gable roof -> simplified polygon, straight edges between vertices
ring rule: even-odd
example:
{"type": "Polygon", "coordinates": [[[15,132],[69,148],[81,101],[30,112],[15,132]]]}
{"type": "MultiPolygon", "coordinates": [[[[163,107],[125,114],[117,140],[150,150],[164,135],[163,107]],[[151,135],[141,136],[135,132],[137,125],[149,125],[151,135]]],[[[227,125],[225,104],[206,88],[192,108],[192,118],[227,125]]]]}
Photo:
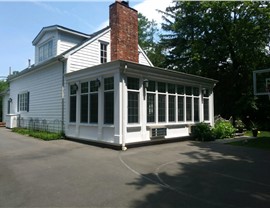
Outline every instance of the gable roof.
{"type": "MultiPolygon", "coordinates": [[[[58,55],[41,63],[37,65],[32,65],[30,68],[28,67],[24,69],[17,74],[16,75],[12,75],[8,78],[8,82],[9,81],[13,80],[21,76],[43,67],[50,64],[54,62],[60,61],[67,58],[70,54],[74,53],[97,38],[100,35],[110,30],[110,27],[108,26],[90,35],[87,36],[89,36],[86,40],[81,43],[58,55]]],[[[63,28],[65,27],[59,26],[63,28]]],[[[46,33],[48,31],[47,29],[46,33]]],[[[48,26],[51,27],[53,26],[48,26]]]]}
{"type": "Polygon", "coordinates": [[[43,27],[36,37],[34,39],[32,42],[33,45],[35,45],[42,37],[46,32],[57,30],[69,33],[70,34],[83,37],[84,38],[88,38],[92,37],[88,34],[83,33],[69,28],[58,25],[50,25],[52,26],[43,27]]]}
{"type": "Polygon", "coordinates": [[[62,53],[61,55],[66,58],[69,55],[74,53],[79,50],[83,47],[91,42],[97,38],[101,35],[102,35],[110,30],[110,27],[108,26],[90,35],[90,37],[81,43],[76,45],[68,50],[62,53]]]}

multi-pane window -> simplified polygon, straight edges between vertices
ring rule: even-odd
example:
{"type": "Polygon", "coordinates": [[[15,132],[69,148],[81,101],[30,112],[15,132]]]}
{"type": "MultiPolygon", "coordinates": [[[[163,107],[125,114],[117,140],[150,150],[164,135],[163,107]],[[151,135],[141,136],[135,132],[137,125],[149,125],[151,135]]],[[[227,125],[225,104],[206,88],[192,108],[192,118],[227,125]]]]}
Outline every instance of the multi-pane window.
{"type": "Polygon", "coordinates": [[[139,121],[139,80],[138,78],[134,78],[128,77],[127,79],[128,97],[128,123],[138,123],[139,121]]]}
{"type": "Polygon", "coordinates": [[[209,121],[210,117],[209,116],[209,90],[207,89],[205,89],[203,95],[203,107],[204,117],[204,121],[209,121]]]}
{"type": "Polygon", "coordinates": [[[192,97],[186,97],[186,121],[192,121],[192,97]]]}
{"type": "Polygon", "coordinates": [[[161,122],[165,122],[166,120],[166,95],[159,94],[158,97],[158,121],[161,122]]]}
{"type": "Polygon", "coordinates": [[[170,122],[175,121],[175,96],[169,95],[169,120],[170,122]]]}
{"type": "Polygon", "coordinates": [[[18,94],[18,111],[27,111],[28,113],[29,109],[29,102],[30,94],[29,92],[25,92],[25,93],[18,94]]]}
{"type": "Polygon", "coordinates": [[[182,96],[178,96],[178,121],[184,121],[184,97],[182,96]]]}
{"type": "Polygon", "coordinates": [[[98,88],[97,81],[95,80],[93,80],[89,82],[85,82],[81,83],[81,123],[97,123],[98,121],[98,88]]]}
{"type": "Polygon", "coordinates": [[[166,91],[166,83],[160,82],[157,83],[158,93],[158,121],[161,122],[165,122],[166,120],[166,93],[165,95],[166,91]]]}
{"type": "Polygon", "coordinates": [[[104,124],[113,124],[114,122],[114,78],[112,77],[108,77],[110,78],[104,78],[104,124]]]}
{"type": "Polygon", "coordinates": [[[39,47],[39,51],[38,58],[39,62],[46,60],[51,57],[53,56],[53,40],[51,40],[43,44],[39,47]]]}
{"type": "Polygon", "coordinates": [[[192,121],[192,87],[188,86],[185,87],[186,99],[186,121],[192,121]]]}
{"type": "Polygon", "coordinates": [[[69,113],[70,117],[70,122],[76,122],[76,112],[77,104],[76,106],[77,100],[77,95],[76,97],[78,87],[77,86],[76,84],[72,84],[74,85],[70,85],[70,115],[69,113]]]}
{"type": "MultiPolygon", "coordinates": [[[[158,82],[150,81],[147,90],[147,122],[198,122],[201,120],[200,115],[200,95],[201,95],[199,87],[188,86],[178,85],[171,83],[158,82]],[[154,117],[157,116],[157,119],[154,117]]],[[[209,101],[206,95],[205,108],[205,118],[209,120],[209,101]]]]}
{"type": "Polygon", "coordinates": [[[171,122],[175,122],[176,120],[176,98],[175,94],[176,90],[176,85],[174,84],[168,84],[168,91],[169,95],[168,100],[168,107],[169,113],[168,111],[169,121],[171,122]]]}
{"type": "Polygon", "coordinates": [[[107,45],[109,44],[104,43],[100,43],[100,63],[106,63],[107,61],[107,45]]]}
{"type": "Polygon", "coordinates": [[[200,113],[199,108],[200,110],[199,102],[199,98],[200,92],[198,87],[185,86],[186,98],[186,121],[192,121],[196,122],[200,121],[200,113]]]}
{"type": "Polygon", "coordinates": [[[185,112],[184,108],[185,106],[184,101],[185,87],[182,85],[177,85],[178,102],[177,105],[178,103],[178,121],[182,122],[185,121],[185,112]]]}
{"type": "Polygon", "coordinates": [[[89,91],[89,83],[87,82],[83,82],[85,83],[81,83],[81,122],[84,123],[88,123],[88,105],[89,99],[88,95],[89,91]]]}
{"type": "Polygon", "coordinates": [[[89,105],[90,110],[89,115],[90,119],[90,123],[97,123],[98,121],[98,91],[99,85],[97,81],[96,80],[92,80],[91,82],[90,80],[90,96],[89,94],[90,100],[90,107],[89,105]]]}
{"type": "Polygon", "coordinates": [[[156,88],[155,84],[156,85],[154,81],[149,81],[149,85],[147,89],[147,122],[155,122],[155,116],[156,108],[156,104],[155,106],[156,100],[155,102],[156,97],[155,92],[156,88]]]}

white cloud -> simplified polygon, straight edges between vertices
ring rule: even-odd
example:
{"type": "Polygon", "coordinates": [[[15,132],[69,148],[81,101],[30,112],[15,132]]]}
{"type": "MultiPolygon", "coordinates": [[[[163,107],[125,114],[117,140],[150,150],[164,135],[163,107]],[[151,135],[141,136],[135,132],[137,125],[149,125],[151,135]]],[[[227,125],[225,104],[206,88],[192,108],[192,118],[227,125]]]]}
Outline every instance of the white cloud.
{"type": "MultiPolygon", "coordinates": [[[[145,16],[151,21],[151,20],[155,20],[159,26],[160,28],[160,24],[162,23],[162,14],[157,11],[158,10],[165,11],[166,8],[171,5],[172,1],[173,0],[144,0],[140,1],[138,0],[139,3],[131,7],[135,9],[140,13],[141,13],[145,16]]],[[[98,30],[103,28],[109,25],[109,20],[108,20],[104,22],[99,25],[98,30]]],[[[131,1],[133,2],[137,2],[138,1],[136,0],[131,1]]]]}
{"type": "Polygon", "coordinates": [[[135,9],[140,13],[141,13],[145,16],[151,21],[151,20],[155,20],[158,24],[161,24],[162,20],[162,14],[157,11],[158,10],[165,11],[166,8],[171,5],[172,0],[154,0],[156,1],[150,0],[144,0],[144,1],[140,3],[135,5],[134,8],[135,9]]]}

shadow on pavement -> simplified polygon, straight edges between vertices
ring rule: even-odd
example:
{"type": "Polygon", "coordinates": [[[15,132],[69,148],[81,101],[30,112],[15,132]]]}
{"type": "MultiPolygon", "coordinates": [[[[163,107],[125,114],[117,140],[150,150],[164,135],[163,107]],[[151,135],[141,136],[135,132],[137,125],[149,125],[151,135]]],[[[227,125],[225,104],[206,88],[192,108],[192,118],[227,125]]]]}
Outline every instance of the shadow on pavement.
{"type": "Polygon", "coordinates": [[[192,142],[189,145],[197,147],[200,151],[182,152],[179,153],[179,158],[186,158],[185,162],[177,161],[164,164],[157,169],[156,173],[142,174],[139,179],[127,185],[135,186],[139,191],[150,185],[159,184],[157,191],[146,195],[145,197],[139,200],[133,201],[132,207],[225,207],[253,207],[260,208],[270,207],[270,182],[269,178],[270,168],[269,152],[263,151],[251,150],[247,148],[233,147],[220,144],[192,142]]]}

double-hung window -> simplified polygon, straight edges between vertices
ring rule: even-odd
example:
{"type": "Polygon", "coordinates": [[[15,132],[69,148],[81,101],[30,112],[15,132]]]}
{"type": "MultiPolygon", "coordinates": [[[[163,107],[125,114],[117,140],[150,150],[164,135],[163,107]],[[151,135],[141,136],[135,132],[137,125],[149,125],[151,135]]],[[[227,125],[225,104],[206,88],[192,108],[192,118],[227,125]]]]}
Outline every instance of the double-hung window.
{"type": "Polygon", "coordinates": [[[158,93],[158,121],[161,122],[165,122],[166,120],[166,83],[160,82],[157,83],[158,93]]]}
{"type": "Polygon", "coordinates": [[[98,85],[96,80],[93,80],[89,82],[85,82],[81,83],[81,123],[97,123],[98,121],[98,91],[99,85],[98,85]]]}
{"type": "Polygon", "coordinates": [[[127,77],[128,98],[128,123],[138,123],[139,121],[139,80],[140,79],[136,78],[127,77]]]}
{"type": "Polygon", "coordinates": [[[199,103],[199,94],[200,96],[199,88],[197,87],[193,87],[193,101],[194,117],[193,115],[194,122],[196,122],[200,121],[200,112],[199,108],[200,110],[199,103]]]}
{"type": "Polygon", "coordinates": [[[210,92],[209,94],[209,89],[205,89],[203,95],[203,107],[204,117],[204,121],[208,121],[210,120],[209,111],[209,98],[210,92]]]}
{"type": "Polygon", "coordinates": [[[91,80],[93,81],[90,81],[90,123],[98,123],[98,91],[99,85],[96,83],[99,83],[95,80],[91,80]]]}
{"type": "Polygon", "coordinates": [[[200,121],[200,112],[199,99],[200,91],[199,93],[199,88],[197,87],[186,86],[186,121],[192,121],[196,122],[200,121]]]}
{"type": "Polygon", "coordinates": [[[188,86],[186,86],[185,90],[186,88],[186,121],[192,121],[192,87],[188,86]]]}
{"type": "Polygon", "coordinates": [[[185,87],[181,85],[179,85],[177,86],[178,102],[178,121],[180,122],[184,122],[185,120],[185,111],[184,109],[185,105],[184,100],[185,102],[184,95],[185,91],[185,87]]]}
{"type": "Polygon", "coordinates": [[[51,40],[45,43],[40,46],[39,47],[39,51],[38,58],[39,62],[45,61],[46,60],[53,56],[53,40],[51,40]]]}
{"type": "Polygon", "coordinates": [[[107,48],[108,44],[106,43],[101,42],[100,45],[100,63],[107,63],[107,48]]]}
{"type": "Polygon", "coordinates": [[[156,120],[156,114],[155,116],[156,110],[156,93],[155,95],[156,87],[156,82],[154,81],[149,81],[149,85],[147,89],[147,122],[155,122],[156,120]]]}
{"type": "Polygon", "coordinates": [[[70,86],[70,119],[69,117],[70,122],[76,122],[76,117],[77,101],[77,92],[78,86],[75,84],[71,85],[70,86]]]}
{"type": "Polygon", "coordinates": [[[175,97],[176,88],[175,84],[168,84],[168,91],[169,95],[168,99],[169,117],[169,122],[175,122],[176,120],[176,95],[175,97]]]}
{"type": "Polygon", "coordinates": [[[107,77],[109,78],[104,78],[104,124],[114,124],[114,77],[107,77]]]}
{"type": "Polygon", "coordinates": [[[17,103],[18,109],[16,110],[21,111],[25,111],[29,112],[29,108],[30,94],[29,92],[25,92],[25,93],[18,94],[18,101],[17,103]]]}
{"type": "Polygon", "coordinates": [[[89,84],[88,82],[85,82],[81,83],[81,123],[88,123],[88,105],[89,99],[88,95],[89,91],[89,84]]]}

